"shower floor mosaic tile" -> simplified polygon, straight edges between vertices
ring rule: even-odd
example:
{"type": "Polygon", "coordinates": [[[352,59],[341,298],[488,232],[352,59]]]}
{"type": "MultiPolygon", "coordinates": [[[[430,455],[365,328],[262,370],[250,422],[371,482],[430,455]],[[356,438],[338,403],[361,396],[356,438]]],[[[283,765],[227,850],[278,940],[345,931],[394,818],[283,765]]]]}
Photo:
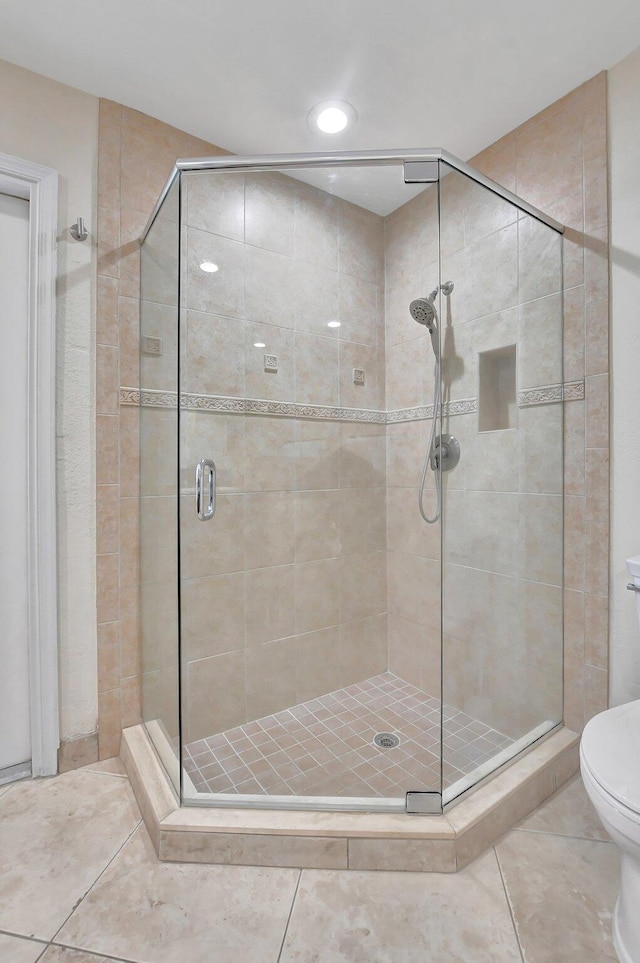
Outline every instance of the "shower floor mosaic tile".
{"type": "MultiPolygon", "coordinates": [[[[186,745],[183,764],[197,792],[285,795],[385,797],[401,797],[409,790],[440,790],[440,702],[390,672],[384,673],[261,719],[186,745]],[[373,743],[374,735],[384,732],[398,736],[399,744],[393,748],[381,748],[373,743]]],[[[511,744],[512,739],[446,704],[443,711],[444,775],[446,785],[454,783],[511,744]]]]}

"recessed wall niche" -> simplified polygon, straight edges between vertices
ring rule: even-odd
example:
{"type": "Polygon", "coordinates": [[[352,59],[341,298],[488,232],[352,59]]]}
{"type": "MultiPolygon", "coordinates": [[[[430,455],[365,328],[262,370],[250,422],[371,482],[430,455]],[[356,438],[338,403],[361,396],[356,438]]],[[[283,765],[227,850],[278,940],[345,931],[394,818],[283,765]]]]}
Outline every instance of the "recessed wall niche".
{"type": "Polygon", "coordinates": [[[518,428],[518,414],[516,390],[516,344],[489,351],[479,353],[479,431],[488,431],[518,428]]]}

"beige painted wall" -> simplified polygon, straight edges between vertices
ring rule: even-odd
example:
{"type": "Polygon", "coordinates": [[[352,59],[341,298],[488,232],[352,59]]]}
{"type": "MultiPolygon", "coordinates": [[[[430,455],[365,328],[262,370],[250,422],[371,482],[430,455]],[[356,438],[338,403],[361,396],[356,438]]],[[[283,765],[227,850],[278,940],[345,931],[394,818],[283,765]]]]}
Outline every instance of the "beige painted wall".
{"type": "Polygon", "coordinates": [[[57,336],[57,456],[61,738],[65,740],[95,731],[97,719],[95,586],[95,528],[93,359],[95,335],[95,252],[98,106],[97,98],[0,60],[0,152],[57,169],[59,173],[57,336]],[[67,229],[79,215],[85,218],[92,238],[83,243],[72,240],[67,229]]]}
{"type": "Polygon", "coordinates": [[[610,700],[613,705],[640,698],[640,635],[633,596],[625,587],[629,579],[625,564],[626,558],[640,554],[640,409],[638,405],[638,390],[640,382],[640,177],[640,48],[609,71],[609,142],[611,234],[611,292],[612,434],[611,510],[612,514],[610,570],[611,605],[610,630],[611,650],[610,700]]]}

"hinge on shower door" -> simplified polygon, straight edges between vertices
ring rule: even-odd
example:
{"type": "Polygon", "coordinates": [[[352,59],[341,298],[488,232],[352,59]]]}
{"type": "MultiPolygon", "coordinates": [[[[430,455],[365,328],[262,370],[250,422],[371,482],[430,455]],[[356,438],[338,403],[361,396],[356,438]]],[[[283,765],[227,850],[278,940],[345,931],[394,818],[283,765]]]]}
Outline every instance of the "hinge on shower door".
{"type": "Polygon", "coordinates": [[[437,792],[423,791],[410,791],[406,793],[406,814],[442,814],[442,800],[441,793],[437,792]]]}
{"type": "Polygon", "coordinates": [[[439,179],[439,166],[438,161],[404,161],[404,182],[408,184],[415,183],[436,183],[439,179]]]}

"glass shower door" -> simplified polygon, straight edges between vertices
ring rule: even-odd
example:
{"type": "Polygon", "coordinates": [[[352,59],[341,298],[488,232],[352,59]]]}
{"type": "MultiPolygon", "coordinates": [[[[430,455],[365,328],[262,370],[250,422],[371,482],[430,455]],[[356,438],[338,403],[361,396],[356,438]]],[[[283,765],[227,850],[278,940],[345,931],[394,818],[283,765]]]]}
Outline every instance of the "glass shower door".
{"type": "MultiPolygon", "coordinates": [[[[182,174],[182,222],[180,392],[180,573],[183,799],[194,804],[274,806],[404,810],[406,793],[440,793],[440,525],[425,526],[418,517],[418,487],[431,424],[434,384],[434,353],[430,334],[409,315],[410,301],[439,287],[437,187],[405,184],[400,159],[391,167],[303,171],[205,171],[182,174]],[[204,461],[201,470],[200,515],[196,505],[196,466],[204,461]],[[210,480],[215,490],[215,512],[210,504],[210,480]]],[[[435,487],[430,476],[424,501],[431,512],[435,487]]]]}

